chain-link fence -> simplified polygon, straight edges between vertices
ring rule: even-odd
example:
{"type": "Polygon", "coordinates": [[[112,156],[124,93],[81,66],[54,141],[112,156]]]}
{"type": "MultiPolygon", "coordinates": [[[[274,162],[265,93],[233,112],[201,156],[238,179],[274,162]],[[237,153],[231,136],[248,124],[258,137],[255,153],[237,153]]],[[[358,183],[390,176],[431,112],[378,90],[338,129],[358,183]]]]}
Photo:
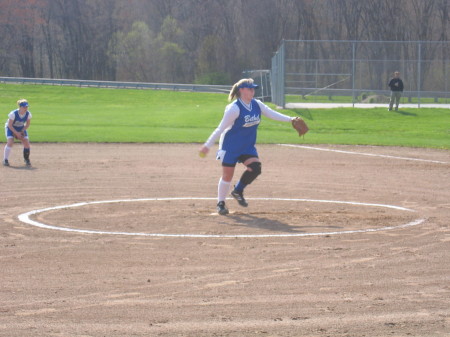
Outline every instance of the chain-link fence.
{"type": "Polygon", "coordinates": [[[385,103],[389,102],[390,90],[387,84],[395,71],[399,71],[404,84],[403,103],[412,103],[420,105],[426,103],[450,103],[450,43],[434,41],[340,41],[284,40],[272,60],[271,78],[272,88],[272,101],[276,104],[283,107],[288,103],[294,102],[339,102],[360,103],[385,103]]]}
{"type": "Polygon", "coordinates": [[[271,101],[271,87],[270,74],[270,70],[247,70],[242,72],[244,78],[252,78],[255,84],[258,84],[258,87],[255,92],[255,97],[263,101],[271,101]]]}

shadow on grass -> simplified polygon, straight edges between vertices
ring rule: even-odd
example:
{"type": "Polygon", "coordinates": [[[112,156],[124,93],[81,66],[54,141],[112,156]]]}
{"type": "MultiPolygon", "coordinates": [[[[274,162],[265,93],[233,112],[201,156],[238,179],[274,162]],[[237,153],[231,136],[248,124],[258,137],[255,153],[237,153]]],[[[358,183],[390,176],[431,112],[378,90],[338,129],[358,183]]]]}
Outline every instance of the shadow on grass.
{"type": "Polygon", "coordinates": [[[415,116],[416,118],[417,114],[415,113],[409,112],[401,110],[397,110],[399,111],[392,111],[394,112],[402,115],[409,116],[415,116]]]}

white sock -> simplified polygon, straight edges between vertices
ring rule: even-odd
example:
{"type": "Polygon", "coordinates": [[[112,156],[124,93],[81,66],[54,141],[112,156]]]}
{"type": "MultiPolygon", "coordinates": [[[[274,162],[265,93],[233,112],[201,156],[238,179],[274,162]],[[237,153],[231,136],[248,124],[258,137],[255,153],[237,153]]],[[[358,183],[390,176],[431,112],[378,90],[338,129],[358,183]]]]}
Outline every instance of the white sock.
{"type": "Polygon", "coordinates": [[[12,148],[7,146],[8,145],[5,145],[4,150],[4,159],[8,160],[9,158],[10,153],[12,148]]]}
{"type": "Polygon", "coordinates": [[[232,182],[227,182],[222,180],[222,178],[220,178],[218,186],[218,202],[222,201],[226,201],[225,200],[228,195],[231,183],[232,182]]]}

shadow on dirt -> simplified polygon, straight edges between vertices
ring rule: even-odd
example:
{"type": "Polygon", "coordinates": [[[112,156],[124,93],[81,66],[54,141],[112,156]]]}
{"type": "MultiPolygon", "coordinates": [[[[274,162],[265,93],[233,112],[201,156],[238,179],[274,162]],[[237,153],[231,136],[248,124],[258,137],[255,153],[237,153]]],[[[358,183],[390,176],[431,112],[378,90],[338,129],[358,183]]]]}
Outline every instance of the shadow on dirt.
{"type": "Polygon", "coordinates": [[[244,226],[250,228],[257,228],[262,230],[266,230],[274,232],[293,233],[307,233],[312,228],[320,228],[320,230],[332,229],[334,230],[343,228],[339,226],[333,226],[329,225],[319,226],[306,225],[306,226],[290,224],[277,220],[272,219],[265,217],[252,214],[238,214],[231,214],[226,217],[234,220],[236,226],[244,226]]]}

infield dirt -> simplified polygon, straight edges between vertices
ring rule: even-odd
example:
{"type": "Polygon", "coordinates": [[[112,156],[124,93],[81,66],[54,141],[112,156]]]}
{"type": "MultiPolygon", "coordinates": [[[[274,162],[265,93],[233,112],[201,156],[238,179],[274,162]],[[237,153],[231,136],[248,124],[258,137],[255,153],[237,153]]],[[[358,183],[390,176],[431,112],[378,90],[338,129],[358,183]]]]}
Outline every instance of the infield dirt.
{"type": "MultiPolygon", "coordinates": [[[[215,215],[215,197],[221,168],[211,154],[204,158],[198,156],[198,144],[32,144],[32,169],[23,166],[21,144],[15,144],[10,159],[11,167],[1,167],[0,254],[2,281],[0,296],[0,335],[9,337],[36,336],[305,336],[406,336],[441,337],[450,336],[450,151],[389,147],[315,146],[329,151],[274,145],[258,145],[263,174],[245,190],[250,206],[242,209],[234,200],[227,200],[230,216],[215,215]],[[73,229],[123,233],[90,234],[35,227],[19,221],[18,216],[30,211],[78,202],[125,200],[113,203],[107,202],[51,210],[30,216],[32,220],[48,225],[73,229]],[[337,152],[333,150],[364,153],[374,156],[337,152]],[[375,205],[398,206],[406,210],[375,205]],[[149,236],[145,234],[158,234],[174,236],[149,236]]],[[[234,182],[244,169],[238,165],[234,182]]]]}

